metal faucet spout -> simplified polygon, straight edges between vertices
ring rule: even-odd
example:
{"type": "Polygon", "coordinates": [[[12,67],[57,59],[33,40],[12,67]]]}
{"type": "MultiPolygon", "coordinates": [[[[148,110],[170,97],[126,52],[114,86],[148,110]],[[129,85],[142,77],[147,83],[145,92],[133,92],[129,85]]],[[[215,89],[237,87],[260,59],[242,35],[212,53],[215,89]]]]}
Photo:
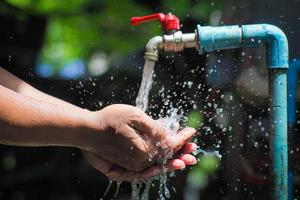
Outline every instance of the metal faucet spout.
{"type": "Polygon", "coordinates": [[[148,42],[146,46],[145,56],[145,60],[147,59],[149,60],[158,61],[158,49],[160,45],[163,41],[163,38],[160,36],[156,36],[152,38],[148,41],[148,42]]]}

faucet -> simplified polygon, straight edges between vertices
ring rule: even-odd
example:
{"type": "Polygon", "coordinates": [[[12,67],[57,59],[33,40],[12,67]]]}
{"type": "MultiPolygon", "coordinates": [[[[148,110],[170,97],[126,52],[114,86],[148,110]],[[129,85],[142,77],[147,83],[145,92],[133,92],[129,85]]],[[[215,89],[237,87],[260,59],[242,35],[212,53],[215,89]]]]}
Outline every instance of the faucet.
{"type": "Polygon", "coordinates": [[[131,17],[131,26],[135,26],[143,22],[149,21],[156,20],[160,21],[162,29],[166,32],[163,36],[156,36],[150,39],[147,44],[145,54],[145,59],[153,60],[154,61],[158,61],[158,54],[160,49],[167,52],[174,52],[183,51],[184,48],[198,48],[197,33],[189,33],[183,34],[180,30],[180,23],[178,17],[169,13],[166,15],[162,13],[159,13],[140,17],[131,17]]]}
{"type": "Polygon", "coordinates": [[[194,48],[198,49],[199,53],[211,52],[216,50],[233,49],[247,47],[255,48],[256,47],[266,46],[267,50],[267,67],[269,71],[270,118],[270,149],[272,172],[270,178],[272,178],[271,197],[277,200],[288,200],[288,164],[287,141],[288,126],[287,99],[287,72],[289,67],[288,50],[288,42],[286,36],[282,30],[275,26],[268,24],[262,24],[222,26],[213,27],[211,26],[202,26],[198,25],[194,33],[182,33],[180,30],[180,23],[178,18],[170,13],[166,15],[161,13],[151,15],[131,18],[131,24],[134,26],[146,21],[157,20],[161,22],[161,26],[165,33],[163,36],[156,36],[150,39],[146,46],[145,59],[157,61],[159,50],[166,51],[181,51],[185,48],[194,48]]]}

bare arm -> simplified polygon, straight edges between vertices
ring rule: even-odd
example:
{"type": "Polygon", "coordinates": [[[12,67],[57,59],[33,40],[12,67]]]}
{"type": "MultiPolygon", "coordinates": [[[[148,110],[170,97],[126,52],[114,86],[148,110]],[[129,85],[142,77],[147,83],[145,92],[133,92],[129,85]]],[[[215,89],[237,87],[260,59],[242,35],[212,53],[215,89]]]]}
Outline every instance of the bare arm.
{"type": "Polygon", "coordinates": [[[1,85],[14,91],[25,96],[41,101],[47,102],[55,104],[59,106],[67,107],[71,109],[77,109],[75,110],[79,111],[82,109],[78,107],[67,102],[47,94],[40,91],[30,85],[4,69],[0,67],[0,85],[1,85]]]}
{"type": "Polygon", "coordinates": [[[91,116],[89,111],[77,109],[72,109],[68,107],[58,106],[49,102],[41,101],[19,94],[5,87],[0,86],[0,125],[1,129],[0,134],[0,143],[5,144],[29,146],[46,146],[50,145],[69,146],[79,146],[81,141],[80,137],[82,133],[86,132],[92,121],[89,117],[91,116]]]}

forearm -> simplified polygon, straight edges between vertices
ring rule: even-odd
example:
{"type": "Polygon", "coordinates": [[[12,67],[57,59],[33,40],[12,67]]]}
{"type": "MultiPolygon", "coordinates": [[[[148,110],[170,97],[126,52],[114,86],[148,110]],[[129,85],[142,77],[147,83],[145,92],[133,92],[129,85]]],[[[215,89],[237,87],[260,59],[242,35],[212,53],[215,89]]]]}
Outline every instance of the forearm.
{"type": "Polygon", "coordinates": [[[0,143],[4,144],[28,146],[47,146],[51,145],[64,146],[73,146],[78,147],[81,145],[82,135],[91,130],[93,120],[90,118],[93,116],[90,111],[77,108],[73,109],[70,107],[58,106],[48,102],[41,101],[24,96],[2,86],[0,86],[0,143]]]}
{"type": "Polygon", "coordinates": [[[38,90],[9,72],[4,69],[0,67],[0,85],[1,85],[14,91],[25,96],[41,101],[52,103],[58,105],[56,106],[61,106],[65,107],[79,111],[82,109],[78,107],[67,102],[42,92],[38,90]]]}

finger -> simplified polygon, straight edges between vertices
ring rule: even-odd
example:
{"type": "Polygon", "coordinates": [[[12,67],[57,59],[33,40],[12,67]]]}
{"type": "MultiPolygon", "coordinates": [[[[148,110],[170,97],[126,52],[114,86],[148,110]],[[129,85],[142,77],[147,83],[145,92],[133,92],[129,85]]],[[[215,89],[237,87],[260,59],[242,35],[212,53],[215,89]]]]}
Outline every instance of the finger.
{"type": "Polygon", "coordinates": [[[159,126],[157,122],[149,117],[149,116],[143,113],[142,115],[136,117],[131,119],[132,124],[134,128],[135,129],[146,135],[151,137],[151,139],[158,140],[163,140],[166,136],[166,134],[163,128],[159,126]]]}
{"type": "Polygon", "coordinates": [[[179,131],[177,135],[179,140],[184,142],[184,144],[191,140],[194,135],[196,134],[196,130],[193,128],[188,127],[186,128],[182,129],[184,130],[179,131]]]}
{"type": "Polygon", "coordinates": [[[193,155],[189,154],[184,154],[179,156],[178,155],[178,159],[182,160],[185,164],[186,165],[195,165],[197,162],[197,160],[193,155]]]}
{"type": "Polygon", "coordinates": [[[189,142],[195,134],[196,132],[197,131],[193,128],[186,128],[178,132],[178,134],[170,136],[169,142],[167,139],[167,145],[173,149],[175,153],[180,149],[181,149],[183,145],[189,142]]]}
{"type": "Polygon", "coordinates": [[[191,153],[197,150],[198,147],[197,144],[196,144],[192,142],[189,143],[187,143],[184,147],[183,146],[182,153],[187,154],[191,153]]]}
{"type": "Polygon", "coordinates": [[[184,169],[186,166],[184,162],[185,161],[183,161],[180,159],[173,159],[169,161],[168,160],[167,166],[168,170],[175,170],[184,169]]]}
{"type": "Polygon", "coordinates": [[[135,180],[145,180],[163,173],[163,172],[167,172],[177,170],[184,169],[186,166],[183,160],[179,159],[173,159],[169,161],[168,161],[167,165],[165,168],[161,166],[153,166],[149,167],[145,170],[141,172],[136,173],[135,176],[135,180]]]}

